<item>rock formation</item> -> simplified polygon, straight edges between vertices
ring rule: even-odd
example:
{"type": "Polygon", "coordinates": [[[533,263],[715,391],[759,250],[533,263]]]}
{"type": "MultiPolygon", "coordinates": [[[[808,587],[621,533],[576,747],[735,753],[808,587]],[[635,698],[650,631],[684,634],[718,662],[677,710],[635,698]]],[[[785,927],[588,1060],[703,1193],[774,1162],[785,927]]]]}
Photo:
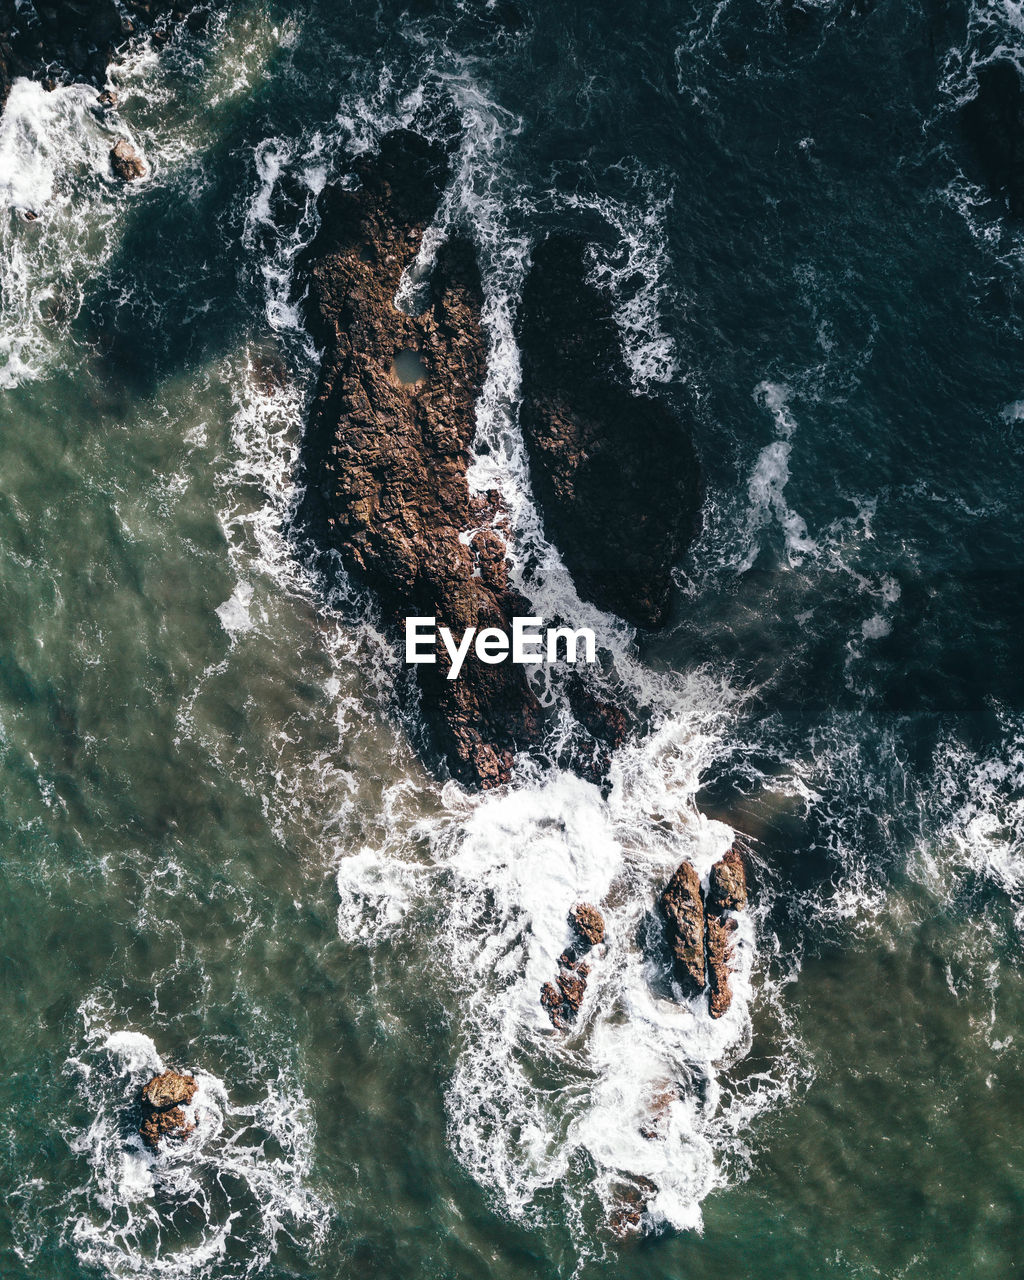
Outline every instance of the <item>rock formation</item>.
{"type": "Polygon", "coordinates": [[[671,571],[700,527],[700,471],[688,430],[660,401],[631,391],[608,296],[587,280],[586,241],[574,236],[553,236],[538,246],[524,292],[519,334],[523,365],[522,426],[529,454],[532,479],[548,536],[559,548],[582,596],[642,627],[655,628],[664,622],[671,586],[671,571]]]}
{"type": "Polygon", "coordinates": [[[144,1142],[152,1149],[156,1149],[162,1139],[170,1137],[177,1138],[187,1137],[196,1128],[189,1121],[183,1108],[192,1102],[198,1088],[195,1077],[171,1071],[165,1071],[151,1079],[141,1090],[140,1099],[143,1117],[139,1132],[144,1142]]]}
{"type": "Polygon", "coordinates": [[[732,999],[730,978],[731,966],[732,934],[736,928],[736,919],[724,913],[742,910],[747,904],[746,873],[742,857],[736,849],[732,849],[711,869],[706,906],[706,943],[709,992],[709,1007],[712,1017],[719,1018],[729,1009],[732,999]]]}
{"type": "Polygon", "coordinates": [[[547,1011],[552,1024],[556,1029],[564,1030],[574,1021],[582,1004],[591,967],[580,958],[605,940],[605,924],[601,912],[590,904],[582,903],[573,907],[567,917],[574,938],[559,958],[559,973],[554,983],[545,983],[541,990],[540,1003],[547,1011]]]}
{"type": "Polygon", "coordinates": [[[978,72],[978,90],[976,96],[963,106],[960,118],[965,137],[993,196],[1005,200],[1011,216],[1024,217],[1024,91],[1017,65],[1005,57],[984,65],[978,72]]]}
{"type": "Polygon", "coordinates": [[[690,863],[681,863],[661,895],[660,905],[666,924],[673,965],[673,974],[688,999],[704,991],[706,976],[711,1016],[720,1018],[731,1005],[732,993],[730,980],[732,941],[737,922],[730,913],[742,910],[747,904],[747,883],[744,861],[738,850],[732,849],[710,869],[707,899],[702,896],[699,878],[690,863]]]}
{"type": "MultiPolygon", "coordinates": [[[[478,397],[485,373],[485,346],[480,325],[481,285],[471,245],[451,239],[439,252],[423,291],[423,309],[413,316],[393,305],[404,271],[414,260],[448,174],[445,153],[414,134],[399,130],[383,139],[377,156],[357,159],[352,169],[359,188],[329,187],[321,200],[321,229],[306,256],[309,323],[324,352],[319,386],[303,446],[308,490],[301,517],[378,596],[387,622],[398,630],[406,616],[433,616],[459,638],[468,627],[509,627],[512,616],[529,614],[528,603],[509,586],[497,496],[471,497],[466,479],[478,397]]],[[[465,782],[487,788],[509,780],[515,750],[538,739],[541,711],[520,665],[485,665],[470,655],[457,680],[447,681],[448,663],[442,649],[437,664],[415,667],[428,720],[454,774],[465,782]]]]}
{"type": "Polygon", "coordinates": [[[21,0],[0,0],[0,110],[6,101],[14,75],[22,75],[54,81],[63,78],[102,85],[109,64],[117,49],[137,34],[149,33],[154,40],[166,39],[172,22],[187,20],[193,25],[200,25],[205,15],[194,0],[21,0]]]}
{"type": "Polygon", "coordinates": [[[141,157],[135,148],[127,140],[121,139],[116,142],[110,153],[111,167],[115,175],[125,182],[133,181],[145,175],[145,167],[141,157]]]}
{"type": "Polygon", "coordinates": [[[687,862],[683,862],[676,871],[660,897],[660,907],[666,923],[673,966],[673,975],[687,998],[697,995],[705,989],[705,918],[699,878],[694,868],[687,862]]]}

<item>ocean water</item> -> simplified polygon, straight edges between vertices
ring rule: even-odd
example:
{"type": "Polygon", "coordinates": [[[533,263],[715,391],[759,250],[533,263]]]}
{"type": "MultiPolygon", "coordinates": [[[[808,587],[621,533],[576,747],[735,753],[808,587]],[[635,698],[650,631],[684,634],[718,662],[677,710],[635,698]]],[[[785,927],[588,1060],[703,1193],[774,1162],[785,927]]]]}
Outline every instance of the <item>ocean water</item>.
{"type": "Polygon", "coordinates": [[[29,1280],[665,1277],[1011,1279],[1021,1275],[1024,1186],[1024,693],[1020,546],[1024,530],[1024,236],[989,199],[962,151],[955,118],[978,65],[998,53],[1024,61],[1024,8],[1010,0],[808,0],[799,12],[772,0],[572,5],[443,2],[224,6],[203,36],[187,31],[110,69],[118,110],[98,115],[94,88],[16,83],[0,126],[0,937],[0,1175],[0,1276],[29,1280]],[[294,260],[316,229],[316,196],[350,157],[399,124],[451,143],[456,161],[424,257],[454,228],[472,236],[484,272],[489,370],[478,413],[472,484],[501,489],[512,517],[514,574],[539,610],[594,627],[651,720],[614,758],[609,793],[529,759],[506,791],[473,797],[425,770],[397,659],[380,636],[373,604],[339,572],[326,581],[293,529],[302,425],[318,362],[297,306],[294,260]],[[591,236],[593,277],[612,297],[630,376],[689,421],[707,473],[706,529],[683,564],[669,627],[647,638],[581,601],[533,506],[518,422],[516,311],[533,243],[554,228],[591,236]],[[642,944],[657,892],[683,857],[705,872],[735,838],[750,852],[755,900],[738,937],[737,1000],[724,1020],[670,999],[664,969],[642,944]],[[580,899],[604,903],[609,932],[575,1030],[554,1034],[536,999],[565,942],[565,911],[580,899]],[[164,1064],[195,1073],[197,1132],[154,1157],[133,1134],[136,1087],[164,1064]],[[149,166],[145,180],[121,187],[105,171],[113,138],[131,138],[149,166]],[[619,1241],[607,1221],[632,1189],[653,1187],[641,1232],[619,1241]]]}

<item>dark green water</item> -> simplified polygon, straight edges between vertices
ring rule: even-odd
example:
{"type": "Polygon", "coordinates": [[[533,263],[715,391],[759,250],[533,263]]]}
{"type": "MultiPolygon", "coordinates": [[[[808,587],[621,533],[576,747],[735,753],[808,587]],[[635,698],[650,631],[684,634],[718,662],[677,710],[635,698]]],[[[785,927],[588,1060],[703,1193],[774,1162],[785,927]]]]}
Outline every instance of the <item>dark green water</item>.
{"type": "Polygon", "coordinates": [[[118,115],[93,114],[94,90],[17,84],[0,129],[0,693],[2,961],[0,1276],[21,1278],[666,1277],[1012,1279],[1022,1273],[1024,1029],[1024,691],[1021,662],[1023,243],[965,171],[954,115],[976,65],[999,48],[1024,51],[1024,16],[1017,4],[818,3],[790,22],[774,2],[540,6],[462,4],[229,6],[204,38],[187,33],[114,71],[118,115]],[[453,141],[458,165],[437,225],[470,231],[485,273],[491,369],[480,409],[475,483],[501,488],[514,517],[516,571],[538,609],[596,627],[627,684],[659,709],[651,733],[616,756],[611,795],[528,763],[508,793],[473,799],[425,773],[395,692],[403,677],[357,591],[319,579],[292,533],[298,439],[317,361],[295,309],[292,262],[315,226],[314,196],[350,156],[399,123],[453,141]],[[632,374],[690,420],[707,472],[707,529],[680,574],[673,625],[639,649],[623,626],[585,606],[541,535],[522,467],[512,322],[532,242],[556,226],[593,235],[595,274],[612,293],[632,374]],[[736,831],[753,851],[757,907],[741,933],[737,1003],[721,1024],[668,999],[664,973],[637,943],[659,887],[684,856],[705,871],[736,831]],[[563,945],[565,910],[580,899],[604,902],[610,936],[575,1032],[553,1035],[535,998],[563,945]],[[183,1147],[152,1158],[133,1136],[133,1091],[162,1061],[197,1074],[199,1130],[183,1147]],[[643,1236],[617,1243],[605,1221],[638,1177],[656,1185],[643,1236]],[[112,136],[132,137],[151,169],[144,183],[115,187],[104,168],[112,136]],[[673,1079],[685,1085],[658,1140],[640,1136],[655,1099],[673,1079]]]}

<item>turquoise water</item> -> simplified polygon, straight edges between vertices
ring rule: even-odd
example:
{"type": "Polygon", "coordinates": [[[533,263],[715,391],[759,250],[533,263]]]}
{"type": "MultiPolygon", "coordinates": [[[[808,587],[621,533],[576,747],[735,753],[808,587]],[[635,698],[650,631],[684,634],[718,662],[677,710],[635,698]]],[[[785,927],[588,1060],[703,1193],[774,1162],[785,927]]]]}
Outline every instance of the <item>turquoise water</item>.
{"type": "Polygon", "coordinates": [[[1016,1277],[1024,1180],[1021,799],[1024,789],[1019,642],[1021,244],[963,167],[952,116],[975,61],[1021,41],[1017,9],[814,6],[808,25],[788,31],[777,7],[733,3],[519,10],[523,23],[477,5],[227,7],[204,39],[188,33],[112,72],[121,103],[112,122],[92,113],[93,89],[17,85],[0,128],[0,412],[0,872],[4,883],[0,1275],[6,1277],[758,1277],[1016,1277]],[[610,794],[528,760],[508,792],[475,798],[427,773],[401,670],[364,598],[340,575],[327,584],[291,530],[303,416],[317,365],[296,304],[293,260],[315,227],[315,196],[344,160],[399,123],[454,140],[458,165],[437,225],[468,229],[484,269],[491,368],[480,409],[474,483],[501,488],[513,517],[515,573],[539,608],[596,628],[628,687],[656,708],[650,731],[615,755],[610,794]],[[532,239],[556,225],[594,235],[594,275],[611,291],[632,376],[691,419],[708,481],[707,531],[684,564],[671,627],[645,642],[580,601],[533,511],[515,418],[519,377],[512,322],[532,239]],[[662,971],[637,942],[658,890],[683,856],[705,870],[738,832],[752,850],[756,905],[741,934],[736,1005],[721,1024],[666,999],[662,971]],[[536,999],[563,945],[565,910],[579,899],[603,902],[610,934],[576,1032],[554,1036],[536,999]],[[183,1147],[152,1158],[133,1138],[133,1092],[162,1062],[197,1074],[200,1129],[183,1147]],[[636,1178],[657,1186],[643,1236],[616,1241],[606,1220],[636,1178]],[[106,151],[115,132],[140,146],[151,176],[128,188],[107,179],[106,151]],[[659,1141],[639,1129],[670,1080],[684,1084],[659,1141]]]}

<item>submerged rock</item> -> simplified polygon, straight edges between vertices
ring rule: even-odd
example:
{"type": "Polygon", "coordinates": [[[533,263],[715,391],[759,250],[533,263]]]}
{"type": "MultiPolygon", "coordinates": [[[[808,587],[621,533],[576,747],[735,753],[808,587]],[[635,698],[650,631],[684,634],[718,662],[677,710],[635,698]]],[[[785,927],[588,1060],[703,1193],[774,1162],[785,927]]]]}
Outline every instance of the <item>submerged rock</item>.
{"type": "Polygon", "coordinates": [[[548,537],[560,547],[581,596],[645,629],[664,622],[671,586],[671,572],[700,527],[700,470],[687,428],[659,401],[632,391],[608,297],[587,279],[586,242],[577,236],[552,236],[537,248],[524,291],[519,333],[523,364],[523,400],[521,418],[534,487],[548,537]]]}
{"type": "Polygon", "coordinates": [[[119,139],[110,152],[110,159],[111,167],[115,175],[125,182],[133,181],[145,175],[145,166],[139,153],[127,140],[119,139]]]}
{"type": "Polygon", "coordinates": [[[703,992],[705,984],[705,915],[699,877],[691,864],[685,861],[677,869],[662,894],[659,904],[666,923],[674,976],[686,997],[691,997],[703,992]]]}
{"type": "Polygon", "coordinates": [[[143,1117],[139,1132],[144,1142],[154,1150],[164,1137],[184,1138],[194,1131],[195,1126],[189,1122],[183,1107],[191,1103],[198,1089],[198,1085],[194,1077],[172,1071],[166,1071],[154,1077],[142,1088],[140,1096],[143,1117]]]}
{"type": "Polygon", "coordinates": [[[553,1026],[562,1031],[574,1021],[581,1007],[591,969],[580,957],[605,941],[605,922],[600,911],[590,904],[580,903],[573,907],[567,918],[574,937],[570,945],[559,957],[559,973],[554,983],[545,983],[541,990],[540,1003],[547,1011],[553,1026]]]}
{"type": "MultiPolygon", "coordinates": [[[[385,136],[376,155],[355,160],[352,175],[357,188],[330,187],[320,200],[321,228],[305,257],[309,323],[324,352],[320,381],[302,448],[308,488],[300,516],[320,543],[337,550],[346,566],[373,589],[396,633],[407,616],[429,616],[460,637],[469,626],[509,629],[511,617],[529,615],[529,604],[509,586],[498,497],[471,497],[466,479],[478,397],[485,374],[485,344],[481,327],[482,287],[471,244],[455,239],[442,246],[409,312],[393,305],[405,269],[413,263],[448,176],[447,157],[440,148],[405,130],[385,136]],[[406,381],[397,359],[411,352],[423,374],[406,381]]],[[[488,666],[470,655],[458,679],[447,681],[448,663],[442,650],[436,664],[414,667],[428,723],[453,773],[464,782],[486,788],[509,781],[515,751],[538,740],[541,712],[522,667],[506,662],[488,666]]]]}
{"type": "Polygon", "coordinates": [[[983,66],[978,72],[977,95],[963,106],[960,117],[964,134],[981,171],[993,195],[1005,200],[1010,213],[1015,217],[1024,217],[1024,90],[1016,63],[1008,59],[999,59],[983,66]]]}

